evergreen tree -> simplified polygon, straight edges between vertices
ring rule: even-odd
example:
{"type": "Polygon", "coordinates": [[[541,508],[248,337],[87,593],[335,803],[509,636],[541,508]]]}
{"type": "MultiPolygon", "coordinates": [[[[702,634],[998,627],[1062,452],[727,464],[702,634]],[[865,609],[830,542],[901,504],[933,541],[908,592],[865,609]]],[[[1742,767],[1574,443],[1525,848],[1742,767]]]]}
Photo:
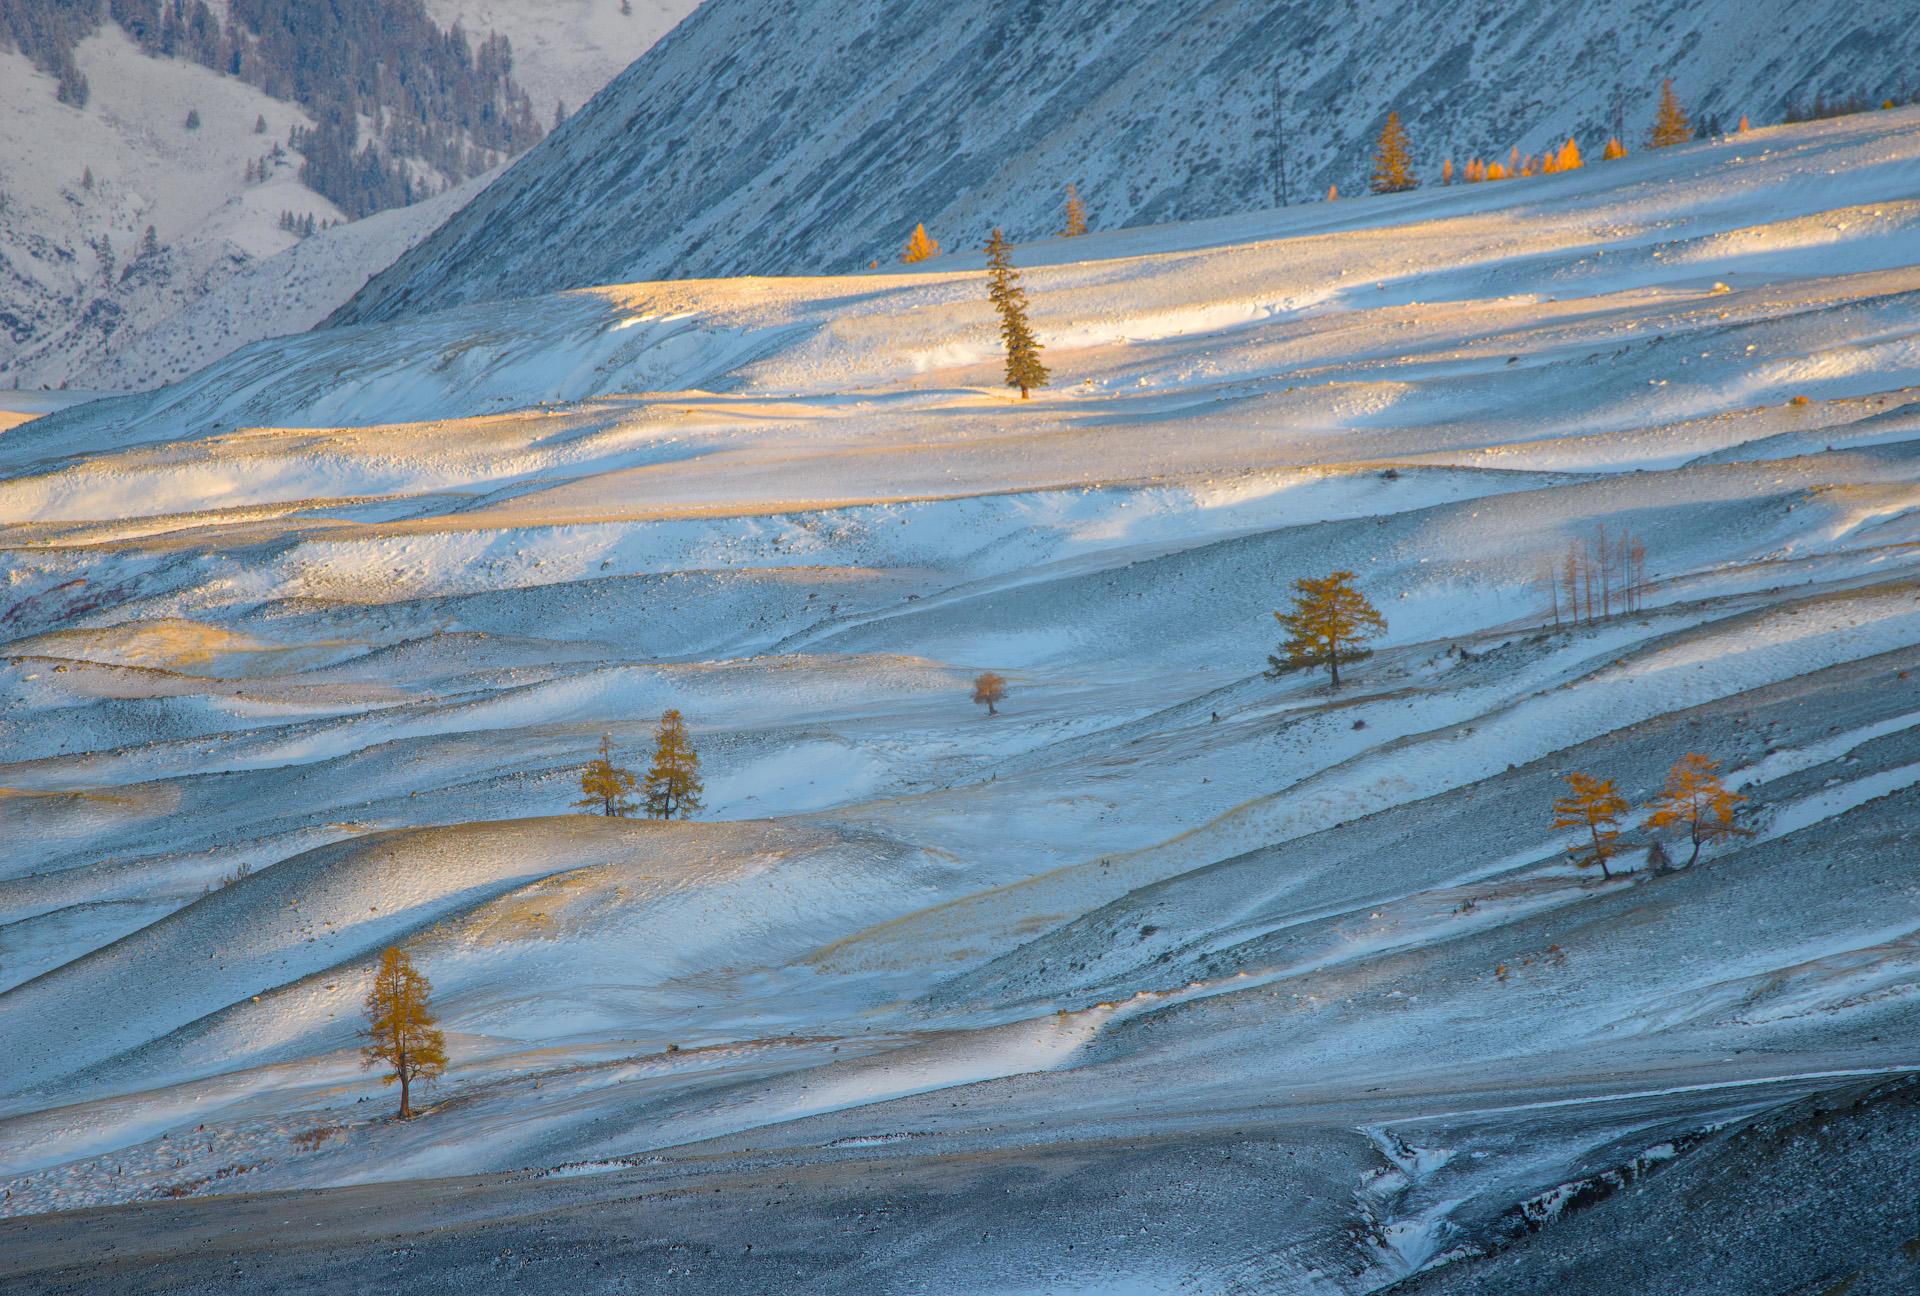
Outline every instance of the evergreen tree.
{"type": "Polygon", "coordinates": [[[903,248],[900,259],[903,263],[914,264],[940,255],[940,245],[927,234],[923,223],[917,223],[909,238],[903,248]]]}
{"type": "Polygon", "coordinates": [[[1029,389],[1048,385],[1049,373],[1040,360],[1041,345],[1033,335],[1026,313],[1026,296],[1011,260],[1010,247],[997,226],[992,232],[988,245],[989,296],[1000,318],[1000,333],[1006,350],[1005,385],[1019,389],[1022,400],[1029,399],[1029,389]]]}
{"type": "Polygon", "coordinates": [[[137,259],[144,260],[158,255],[159,250],[156,227],[150,223],[145,229],[137,254],[137,259]]]}
{"type": "Polygon", "coordinates": [[[427,978],[415,969],[407,953],[391,946],[384,953],[364,1003],[369,1023],[363,1036],[367,1041],[362,1050],[362,1067],[385,1066],[388,1070],[381,1082],[400,1084],[399,1119],[411,1120],[410,1088],[415,1081],[436,1079],[443,1074],[447,1063],[442,1032],[438,1031],[430,999],[431,987],[427,978]]]}
{"type": "Polygon", "coordinates": [[[1363,660],[1372,654],[1360,644],[1385,632],[1386,621],[1354,584],[1354,572],[1342,570],[1323,578],[1302,578],[1295,580],[1292,606],[1289,611],[1272,613],[1288,636],[1268,659],[1267,678],[1275,678],[1296,669],[1324,666],[1329,669],[1331,689],[1339,689],[1339,665],[1363,660]]]}
{"type": "Polygon", "coordinates": [[[973,688],[972,701],[977,704],[986,706],[989,718],[997,714],[996,704],[1005,697],[1007,690],[1005,678],[993,672],[984,672],[976,677],[973,688]]]}
{"type": "Polygon", "coordinates": [[[87,191],[92,191],[95,186],[95,180],[89,164],[83,170],[83,175],[81,181],[82,188],[87,191]]]}
{"type": "Polygon", "coordinates": [[[1655,124],[1648,145],[1657,149],[1688,142],[1694,137],[1689,117],[1674,91],[1672,78],[1664,80],[1655,124]]]}
{"type": "Polygon", "coordinates": [[[645,780],[645,807],[648,817],[668,820],[687,817],[702,808],[703,785],[698,773],[699,759],[690,742],[683,717],[678,710],[670,709],[663,714],[656,732],[656,751],[645,780]]]}
{"type": "Polygon", "coordinates": [[[202,122],[201,116],[197,108],[191,108],[185,119],[185,129],[191,131],[200,129],[202,122]]]}
{"type": "Polygon", "coordinates": [[[1060,236],[1069,238],[1082,236],[1088,232],[1087,212],[1083,201],[1078,193],[1076,184],[1069,182],[1066,188],[1064,212],[1064,227],[1059,231],[1060,236]]]}
{"type": "Polygon", "coordinates": [[[253,130],[256,135],[263,135],[267,133],[268,127],[264,114],[257,115],[253,130]]]}
{"type": "Polygon", "coordinates": [[[572,804],[593,811],[597,811],[607,817],[625,817],[632,814],[637,807],[626,795],[636,787],[636,779],[632,772],[611,762],[612,749],[610,735],[603,735],[598,756],[587,765],[579,778],[583,797],[572,804]]]}
{"type": "Polygon", "coordinates": [[[554,113],[553,124],[551,130],[556,131],[563,125],[567,117],[564,101],[556,100],[554,113]]]}
{"type": "Polygon", "coordinates": [[[1419,183],[1413,172],[1411,147],[1396,111],[1390,111],[1377,143],[1370,190],[1377,194],[1407,191],[1417,188],[1419,183]]]}
{"type": "Polygon", "coordinates": [[[1670,770],[1663,788],[1646,808],[1651,812],[1643,827],[1651,831],[1673,826],[1684,827],[1693,848],[1687,862],[1690,867],[1697,859],[1703,844],[1730,837],[1750,835],[1750,831],[1733,823],[1737,806],[1748,798],[1727,789],[1719,775],[1717,762],[1701,753],[1686,753],[1670,770]]]}
{"type": "Polygon", "coordinates": [[[1605,878],[1611,878],[1606,863],[1618,853],[1618,819],[1630,808],[1612,781],[1574,771],[1564,777],[1570,788],[1569,795],[1555,800],[1552,828],[1578,827],[1587,830],[1588,840],[1568,846],[1568,855],[1576,867],[1583,868],[1598,864],[1605,878]]]}

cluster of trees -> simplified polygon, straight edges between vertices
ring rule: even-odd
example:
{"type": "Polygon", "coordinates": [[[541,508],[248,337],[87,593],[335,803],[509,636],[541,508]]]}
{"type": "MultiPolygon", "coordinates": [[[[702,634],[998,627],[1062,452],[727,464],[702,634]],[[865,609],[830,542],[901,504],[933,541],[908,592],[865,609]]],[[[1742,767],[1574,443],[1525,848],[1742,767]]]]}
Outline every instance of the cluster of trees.
{"type": "MultiPolygon", "coordinates": [[[[1649,833],[1677,828],[1692,845],[1687,865],[1696,862],[1703,847],[1716,841],[1752,834],[1734,821],[1738,807],[1748,798],[1725,787],[1717,762],[1702,753],[1688,752],[1671,767],[1662,789],[1642,808],[1647,814],[1641,828],[1649,833]]],[[[1622,852],[1620,822],[1632,809],[1613,780],[1574,771],[1563,777],[1570,791],[1553,803],[1553,829],[1574,828],[1585,834],[1567,848],[1570,860],[1580,869],[1597,865],[1606,879],[1612,877],[1607,864],[1622,852]]],[[[1656,842],[1654,848],[1664,861],[1664,848],[1656,842]]]]}
{"type": "Polygon", "coordinates": [[[598,756],[585,767],[579,779],[583,796],[574,805],[610,817],[628,817],[643,809],[646,817],[663,820],[686,819],[702,807],[703,784],[699,774],[699,758],[692,745],[681,712],[671,708],[663,714],[655,733],[655,752],[643,782],[632,771],[614,763],[610,735],[603,735],[598,756]],[[637,787],[642,793],[641,803],[629,799],[637,787]]]}
{"type": "Polygon", "coordinates": [[[288,210],[283,210],[278,221],[278,226],[281,230],[292,233],[303,239],[311,236],[320,230],[330,228],[337,222],[330,220],[321,222],[314,213],[299,214],[288,210]]]}
{"type": "MultiPolygon", "coordinates": [[[[1871,110],[1875,105],[1872,97],[1856,94],[1828,98],[1823,91],[1817,92],[1813,100],[1805,102],[1793,97],[1787,101],[1784,120],[1789,123],[1827,119],[1871,110]]],[[[1883,97],[1878,104],[1879,109],[1888,110],[1901,106],[1902,102],[1920,104],[1920,91],[1904,90],[1900,94],[1883,97]]]]}
{"type": "MultiPolygon", "coordinates": [[[[1486,182],[1579,170],[1585,163],[1576,139],[1570,134],[1564,144],[1543,154],[1523,156],[1516,145],[1505,162],[1473,157],[1457,170],[1451,157],[1443,159],[1440,170],[1441,184],[1486,182]]],[[[1417,188],[1420,182],[1415,171],[1412,146],[1396,111],[1390,111],[1376,144],[1370,188],[1373,193],[1401,192],[1417,188]]],[[[1648,146],[1657,149],[1721,134],[1718,119],[1707,119],[1695,125],[1682,104],[1669,77],[1664,83],[1648,146]]],[[[1602,152],[1602,160],[1616,160],[1628,156],[1628,150],[1617,137],[1609,138],[1602,152]]],[[[1742,116],[1737,130],[1748,130],[1748,119],[1742,116]]],[[[1337,185],[1328,192],[1330,201],[1338,196],[1337,185]]],[[[1795,120],[1790,104],[1788,120],[1795,120]]]]}
{"type": "Polygon", "coordinates": [[[223,17],[204,0],[8,0],[0,9],[0,44],[12,43],[59,80],[60,101],[84,107],[89,89],[73,58],[74,46],[106,20],[117,22],[149,55],[185,58],[306,108],[319,125],[295,132],[288,142],[306,156],[301,179],[355,217],[412,201],[428,192],[416,174],[422,164],[455,181],[473,176],[537,142],[545,133],[526,94],[513,79],[511,44],[496,34],[474,46],[459,24],[438,27],[420,0],[229,0],[223,17]],[[374,123],[372,139],[360,138],[362,121],[374,123]]]}
{"type": "Polygon", "coordinates": [[[1636,613],[1641,610],[1646,582],[1647,549],[1644,539],[1627,529],[1612,537],[1603,523],[1597,525],[1594,534],[1585,540],[1571,540],[1563,554],[1540,559],[1534,586],[1542,591],[1545,606],[1542,613],[1550,618],[1554,628],[1575,624],[1592,624],[1622,613],[1636,613]]]}

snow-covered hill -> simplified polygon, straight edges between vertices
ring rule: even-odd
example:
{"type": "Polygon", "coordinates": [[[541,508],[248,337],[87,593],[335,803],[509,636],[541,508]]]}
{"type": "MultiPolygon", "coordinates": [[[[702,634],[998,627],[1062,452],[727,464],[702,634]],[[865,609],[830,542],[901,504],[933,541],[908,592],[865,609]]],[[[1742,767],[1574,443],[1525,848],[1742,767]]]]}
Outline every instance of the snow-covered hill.
{"type": "MultiPolygon", "coordinates": [[[[1752,1228],[1717,1289],[1759,1272],[1796,1291],[1903,1262],[1884,1207],[1916,1192],[1911,1100],[1856,1108],[1825,1135],[1765,1110],[1911,1071],[1920,1023],[1920,107],[1745,134],[1537,179],[1301,207],[1017,246],[1054,383],[1023,402],[1004,389],[979,256],[842,276],[640,282],[484,304],[257,343],[166,389],[56,412],[0,434],[0,1036],[0,1286],[30,1290],[264,1289],[616,1291],[642,1272],[692,1291],[1371,1291],[1573,1212],[1611,1183],[1682,1176],[1629,1222],[1652,1248],[1685,1249],[1683,1205],[1752,1228]],[[1612,878],[1572,868],[1550,810],[1569,770],[1601,774],[1641,804],[1688,750],[1723,762],[1752,834],[1655,874],[1636,814],[1612,878]],[[409,1124],[355,1052],[371,960],[400,941],[433,982],[453,1065],[409,1124]],[[672,827],[593,819],[572,808],[602,733],[635,765],[665,707],[687,714],[707,782],[707,812],[672,827]],[[1290,581],[1348,567],[1390,628],[1343,684],[1263,674],[1290,581]],[[1557,627],[1537,577],[1600,527],[1646,544],[1636,610],[1557,627]],[[1771,1128],[1796,1141],[1765,1164],[1812,1176],[1808,1138],[1847,1138],[1844,1182],[1741,1199],[1717,1172],[1771,1128]],[[968,700],[980,670],[1011,683],[994,719],[968,700]],[[1797,1200],[1834,1215],[1829,1231],[1779,1227],[1797,1200]]],[[[1609,1230],[1588,1227],[1569,1266],[1593,1273],[1609,1230]]]]}
{"type": "MultiPolygon", "coordinates": [[[[283,212],[325,223],[344,220],[340,209],[299,181],[300,154],[283,150],[258,182],[248,172],[295,128],[314,125],[306,111],[184,58],[148,57],[117,23],[109,22],[80,43],[76,58],[92,90],[84,108],[58,102],[55,79],[13,49],[0,54],[0,387],[146,389],[184,376],[246,343],[311,327],[484,187],[484,177],[423,203],[342,225],[305,240],[280,226],[283,212]],[[188,112],[198,112],[200,127],[187,128],[188,112]]],[[[480,0],[436,0],[431,12],[476,36],[502,29],[515,41],[516,65],[544,115],[560,100],[576,108],[691,8],[693,0],[655,0],[622,17],[618,5],[569,0],[502,5],[480,0]]]]}
{"type": "Polygon", "coordinates": [[[1679,0],[1610,0],[1546,7],[1499,0],[1175,0],[1123,5],[1094,0],[1020,4],[955,0],[711,0],[559,135],[532,150],[496,188],[377,280],[337,317],[352,322],[602,282],[740,274],[840,273],[894,257],[917,220],[952,251],[979,247],[994,224],[1028,240],[1060,228],[1063,185],[1077,182],[1097,230],[1200,218],[1276,205],[1276,148],[1283,145],[1292,200],[1320,200],[1333,182],[1349,195],[1365,185],[1372,143],[1390,107],[1407,121],[1424,174],[1436,180],[1442,157],[1537,152],[1574,132],[1591,155],[1616,128],[1637,144],[1650,126],[1661,76],[1669,74],[1699,117],[1780,121],[1786,100],[1825,94],[1908,95],[1920,49],[1920,11],[1913,6],[1770,0],[1736,5],[1679,0]],[[1285,138],[1275,141],[1276,88],[1285,138]]]}

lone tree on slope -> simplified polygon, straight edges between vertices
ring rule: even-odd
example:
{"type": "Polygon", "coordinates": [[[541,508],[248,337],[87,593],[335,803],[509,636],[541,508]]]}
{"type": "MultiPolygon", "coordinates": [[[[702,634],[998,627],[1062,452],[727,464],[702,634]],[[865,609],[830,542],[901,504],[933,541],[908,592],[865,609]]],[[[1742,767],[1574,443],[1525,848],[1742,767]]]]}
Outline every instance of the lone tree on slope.
{"type": "Polygon", "coordinates": [[[386,1066],[383,1084],[400,1083],[399,1119],[411,1120],[410,1087],[415,1081],[439,1079],[447,1066],[443,1035],[437,1028],[430,1000],[431,987],[427,978],[415,969],[406,952],[392,946],[385,950],[364,1004],[369,1019],[362,1051],[362,1067],[386,1066]]]}
{"type": "Polygon", "coordinates": [[[1656,149],[1689,142],[1694,139],[1694,132],[1687,113],[1674,91],[1672,78],[1668,78],[1664,82],[1655,124],[1648,145],[1656,149]]]}
{"type": "Polygon", "coordinates": [[[923,223],[917,223],[902,250],[900,259],[903,263],[912,264],[930,259],[940,254],[940,245],[928,235],[923,223]]]}
{"type": "Polygon", "coordinates": [[[1272,613],[1288,636],[1270,657],[1267,678],[1275,678],[1296,669],[1324,666],[1329,670],[1331,689],[1339,689],[1339,665],[1363,660],[1372,654],[1360,644],[1385,632],[1387,626],[1383,617],[1354,585],[1354,573],[1343,569],[1323,578],[1301,578],[1295,581],[1292,609],[1272,613]]]}
{"type": "Polygon", "coordinates": [[[702,807],[703,784],[698,773],[699,759],[691,744],[683,717],[677,709],[669,709],[664,713],[656,730],[656,751],[645,780],[645,806],[648,817],[666,820],[687,818],[702,807]]]}
{"type": "Polygon", "coordinates": [[[1583,868],[1598,864],[1605,878],[1610,878],[1607,863],[1620,852],[1617,842],[1619,836],[1618,819],[1630,809],[1613,781],[1574,771],[1564,777],[1570,788],[1569,794],[1554,801],[1553,829],[1575,827],[1587,830],[1588,840],[1568,846],[1568,855],[1576,867],[1583,868]]]}
{"type": "Polygon", "coordinates": [[[1049,373],[1040,360],[1041,345],[1033,335],[1026,313],[1026,295],[1011,261],[1009,247],[1000,228],[995,227],[988,242],[989,296],[1000,317],[1000,333],[1006,348],[1006,385],[1019,389],[1022,400],[1029,399],[1029,389],[1048,385],[1049,373]]]}
{"type": "Polygon", "coordinates": [[[976,677],[973,688],[972,701],[987,708],[987,716],[991,717],[997,714],[996,704],[1006,696],[1007,688],[1005,679],[996,673],[990,671],[982,673],[976,677]]]}
{"type": "Polygon", "coordinates": [[[1737,806],[1748,798],[1727,789],[1718,772],[1718,763],[1702,753],[1687,753],[1671,767],[1664,787],[1646,807],[1651,812],[1643,827],[1650,831],[1678,825],[1685,830],[1693,848],[1687,862],[1690,867],[1697,860],[1703,845],[1720,839],[1751,835],[1751,831],[1733,823],[1737,806]]]}
{"type": "Polygon", "coordinates": [[[1064,226],[1059,232],[1060,236],[1070,238],[1082,236],[1088,232],[1088,224],[1086,207],[1077,190],[1077,184],[1070,182],[1066,185],[1064,211],[1064,226]]]}
{"type": "Polygon", "coordinates": [[[597,810],[607,817],[627,817],[638,808],[627,796],[636,787],[636,778],[632,772],[613,763],[610,735],[603,735],[598,756],[585,767],[579,779],[583,797],[573,805],[591,810],[597,810]]]}
{"type": "Polygon", "coordinates": [[[1396,111],[1390,111],[1377,143],[1370,189],[1375,194],[1409,191],[1418,187],[1419,181],[1414,174],[1409,141],[1396,111]]]}

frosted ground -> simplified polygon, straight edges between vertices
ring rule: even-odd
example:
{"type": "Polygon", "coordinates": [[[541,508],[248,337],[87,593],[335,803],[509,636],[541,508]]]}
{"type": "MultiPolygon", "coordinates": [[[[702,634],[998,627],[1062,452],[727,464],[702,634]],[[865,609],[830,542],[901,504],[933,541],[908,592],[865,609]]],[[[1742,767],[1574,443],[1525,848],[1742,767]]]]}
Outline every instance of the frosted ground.
{"type": "Polygon", "coordinates": [[[1781,1169],[1770,1241],[1683,1249],[1631,1291],[1791,1290],[1906,1263],[1884,1203],[1912,1200],[1920,833],[1920,112],[1905,109],[1749,134],[1564,175],[1055,241],[1018,250],[1057,384],[1023,404],[1001,389],[977,255],[851,276],[628,284],[265,342],[164,390],[48,414],[0,434],[0,689],[1,1277],[18,1290],[553,1289],[1121,1291],[1371,1292],[1455,1256],[1419,1283],[1477,1282],[1480,1250],[1537,1277],[1555,1237],[1619,1238],[1721,1164],[1781,1169]],[[1687,749],[1718,756],[1755,803],[1754,837],[1673,876],[1576,874],[1546,824],[1562,771],[1595,770],[1642,799],[1687,749]],[[404,940],[434,983],[454,1064],[418,1122],[388,1122],[391,1095],[356,1065],[357,1009],[378,950],[404,940]],[[569,811],[602,731],[635,762],[665,706],[687,713],[707,772],[709,813],[693,824],[612,823],[569,811]],[[1288,581],[1352,567],[1392,630],[1338,696],[1310,677],[1261,677],[1288,581]],[[1575,633],[1543,628],[1536,565],[1600,523],[1647,539],[1646,608],[1575,633]],[[1847,1088],[1848,1185],[1804,1184],[1791,1156],[1847,1088]],[[1650,1203],[1623,1225],[1549,1224],[1610,1172],[1650,1203]],[[966,692],[983,668],[1012,682],[1002,716],[984,719],[966,692]]]}

